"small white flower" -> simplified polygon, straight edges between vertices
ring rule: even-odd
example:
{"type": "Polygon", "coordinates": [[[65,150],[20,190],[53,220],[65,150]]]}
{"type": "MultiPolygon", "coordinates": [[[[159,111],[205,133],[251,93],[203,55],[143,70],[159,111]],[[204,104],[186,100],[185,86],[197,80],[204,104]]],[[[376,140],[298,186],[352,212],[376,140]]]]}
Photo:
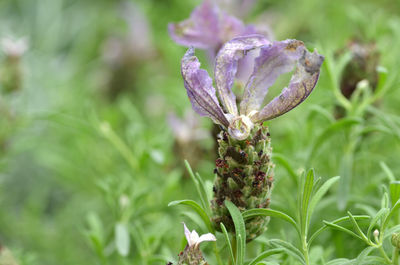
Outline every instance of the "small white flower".
{"type": "Polygon", "coordinates": [[[198,247],[199,244],[204,241],[216,241],[216,239],[214,235],[210,233],[204,234],[200,236],[198,234],[194,229],[191,233],[190,231],[185,224],[186,223],[183,223],[184,227],[184,230],[185,234],[189,247],[194,247],[194,248],[198,247]]]}
{"type": "Polygon", "coordinates": [[[23,55],[28,48],[28,43],[26,39],[27,38],[14,39],[7,37],[1,39],[1,47],[4,53],[8,56],[15,57],[19,57],[23,55]]]}

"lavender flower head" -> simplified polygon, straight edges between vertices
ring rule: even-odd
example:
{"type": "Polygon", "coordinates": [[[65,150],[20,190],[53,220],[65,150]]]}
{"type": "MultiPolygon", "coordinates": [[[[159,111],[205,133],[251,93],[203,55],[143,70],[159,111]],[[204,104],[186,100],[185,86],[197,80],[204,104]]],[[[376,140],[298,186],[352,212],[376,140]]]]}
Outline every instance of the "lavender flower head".
{"type": "Polygon", "coordinates": [[[245,25],[242,21],[235,17],[229,15],[221,10],[210,0],[204,0],[203,3],[194,10],[189,18],[179,23],[169,23],[168,28],[171,38],[177,43],[184,46],[202,49],[209,50],[211,54],[215,54],[224,43],[235,37],[245,35],[260,33],[251,25],[245,25]]]}
{"type": "Polygon", "coordinates": [[[189,48],[181,62],[181,71],[186,89],[193,108],[200,115],[209,117],[216,123],[224,127],[231,136],[239,140],[247,139],[255,123],[261,123],[279,116],[291,110],[305,100],[312,91],[315,86],[319,76],[320,68],[324,58],[315,51],[311,53],[307,50],[303,42],[296,40],[290,40],[270,42],[263,35],[249,35],[235,38],[225,44],[220,50],[215,61],[214,75],[216,88],[213,87],[213,81],[206,70],[200,69],[200,63],[194,53],[194,48],[189,48]],[[236,103],[236,97],[232,90],[238,66],[238,61],[244,57],[249,51],[259,49],[259,55],[255,58],[253,71],[248,79],[244,89],[243,99],[238,107],[236,103]],[[261,106],[270,86],[274,83],[279,76],[292,70],[295,69],[288,86],[283,89],[280,95],[276,97],[263,108],[261,106]],[[216,90],[222,105],[220,105],[216,95],[216,90]]]}

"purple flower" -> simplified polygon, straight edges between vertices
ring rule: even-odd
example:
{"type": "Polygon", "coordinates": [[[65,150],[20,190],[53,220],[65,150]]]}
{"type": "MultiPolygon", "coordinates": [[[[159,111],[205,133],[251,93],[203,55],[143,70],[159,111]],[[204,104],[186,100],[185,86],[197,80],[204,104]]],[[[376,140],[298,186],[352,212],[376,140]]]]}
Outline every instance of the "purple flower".
{"type": "Polygon", "coordinates": [[[224,43],[235,37],[245,35],[258,33],[253,25],[246,25],[240,20],[223,12],[210,0],[204,0],[203,3],[194,10],[189,18],[179,23],[171,23],[167,26],[171,37],[175,42],[184,46],[208,50],[214,55],[224,43]]]}
{"type": "Polygon", "coordinates": [[[314,88],[318,79],[321,65],[324,58],[315,51],[311,53],[307,50],[303,42],[296,40],[290,40],[271,42],[261,35],[249,35],[235,38],[224,45],[219,52],[215,61],[214,75],[216,88],[222,107],[219,103],[211,79],[206,70],[200,69],[200,64],[194,53],[194,48],[189,48],[182,60],[181,69],[185,87],[194,110],[202,116],[208,116],[216,123],[222,125],[234,138],[242,140],[247,138],[255,123],[260,123],[277,117],[289,111],[305,100],[314,88]],[[244,90],[243,98],[238,109],[235,96],[232,91],[239,60],[243,58],[248,52],[258,50],[259,54],[254,58],[254,69],[247,81],[244,90]],[[284,88],[280,95],[275,98],[264,107],[260,108],[269,89],[280,75],[291,71],[295,68],[288,87],[284,88]]]}

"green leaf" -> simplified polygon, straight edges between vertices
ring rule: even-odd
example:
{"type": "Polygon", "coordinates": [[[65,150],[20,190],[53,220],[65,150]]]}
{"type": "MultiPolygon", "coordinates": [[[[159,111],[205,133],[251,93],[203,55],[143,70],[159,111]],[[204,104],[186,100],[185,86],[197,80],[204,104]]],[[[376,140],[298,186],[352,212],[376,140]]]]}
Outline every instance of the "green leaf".
{"type": "Polygon", "coordinates": [[[368,244],[369,240],[365,235],[359,226],[353,215],[352,215],[350,211],[347,212],[347,213],[350,219],[350,220],[352,223],[357,232],[364,241],[368,244]]]}
{"type": "Polygon", "coordinates": [[[379,162],[380,166],[385,173],[389,180],[389,181],[394,182],[396,181],[396,179],[393,173],[389,167],[387,166],[385,162],[381,161],[379,162]]]}
{"type": "Polygon", "coordinates": [[[307,164],[309,164],[316,153],[320,148],[331,136],[335,135],[335,133],[344,131],[343,130],[343,129],[352,127],[354,125],[359,124],[361,123],[361,119],[357,118],[343,118],[329,126],[321,133],[317,136],[311,147],[309,155],[308,154],[307,164]]]}
{"type": "Polygon", "coordinates": [[[249,263],[248,265],[255,265],[264,259],[272,255],[278,254],[285,251],[285,248],[274,248],[276,249],[271,249],[263,252],[260,254],[249,263]]]}
{"type": "Polygon", "coordinates": [[[243,242],[241,233],[238,235],[237,236],[237,242],[236,240],[237,246],[237,265],[242,265],[244,264],[244,260],[245,252],[244,254],[245,246],[246,242],[243,242]]]}
{"type": "Polygon", "coordinates": [[[332,113],[325,108],[315,104],[309,107],[310,111],[310,115],[312,113],[316,113],[322,116],[323,117],[331,123],[335,122],[335,118],[333,117],[332,113]]]}
{"type": "Polygon", "coordinates": [[[386,187],[387,186],[383,186],[383,187],[385,191],[382,197],[381,202],[381,208],[389,208],[389,198],[386,187]]]}
{"type": "Polygon", "coordinates": [[[231,216],[234,223],[236,236],[237,244],[237,260],[236,264],[238,265],[242,265],[244,260],[245,251],[246,243],[246,235],[245,224],[241,213],[239,209],[231,202],[227,200],[225,200],[225,205],[230,213],[231,216]]]}
{"type": "Polygon", "coordinates": [[[287,254],[293,257],[299,261],[300,263],[306,265],[305,260],[302,253],[295,247],[290,243],[279,239],[273,239],[266,241],[266,243],[271,244],[278,247],[279,248],[283,248],[285,249],[287,254]]]}
{"type": "Polygon", "coordinates": [[[272,157],[274,162],[279,164],[286,169],[293,182],[297,185],[298,183],[298,179],[297,175],[293,169],[290,164],[284,156],[280,154],[274,153],[273,153],[272,157]]]}
{"type": "Polygon", "coordinates": [[[366,258],[375,248],[374,246],[370,246],[365,249],[359,254],[355,260],[355,264],[364,264],[363,262],[366,258]]]}
{"type": "Polygon", "coordinates": [[[307,222],[310,222],[310,220],[312,216],[314,210],[317,205],[322,198],[330,188],[333,184],[339,180],[340,176],[336,176],[336,177],[331,178],[324,183],[317,191],[311,200],[309,207],[308,214],[308,218],[307,222]]]}
{"type": "MultiPolygon", "coordinates": [[[[346,216],[347,217],[343,217],[330,222],[326,221],[322,221],[324,222],[324,226],[323,226],[314,233],[310,238],[308,242],[309,245],[311,245],[312,241],[321,233],[325,230],[330,227],[330,226],[326,224],[326,223],[335,225],[342,222],[349,221],[350,217],[346,216]]],[[[360,215],[358,216],[353,216],[355,220],[367,220],[371,218],[370,216],[364,215],[360,215]]]]}
{"type": "Polygon", "coordinates": [[[185,205],[191,207],[202,219],[206,226],[209,230],[211,233],[215,233],[215,231],[210,221],[210,219],[206,212],[204,211],[198,203],[192,200],[179,200],[177,201],[173,201],[168,204],[169,208],[170,206],[181,205],[185,205]]]}
{"type": "Polygon", "coordinates": [[[351,181],[353,172],[353,166],[354,156],[353,152],[349,151],[348,151],[343,154],[340,164],[340,174],[341,178],[340,178],[338,190],[337,195],[338,198],[337,203],[338,207],[340,210],[344,210],[346,208],[350,192],[351,181]]]}
{"type": "Polygon", "coordinates": [[[393,233],[397,233],[400,232],[400,224],[398,225],[396,225],[392,227],[386,231],[385,232],[384,236],[384,240],[388,238],[389,237],[391,237],[393,233]]]}
{"type": "Polygon", "coordinates": [[[385,231],[387,226],[388,226],[389,222],[392,217],[397,211],[400,207],[400,200],[398,200],[392,208],[389,213],[385,218],[382,225],[382,231],[380,232],[384,232],[385,231]]]}
{"type": "Polygon", "coordinates": [[[205,189],[205,185],[202,179],[198,173],[194,174],[190,165],[188,161],[186,159],[184,162],[187,170],[190,176],[196,187],[196,189],[200,197],[203,208],[207,214],[208,215],[210,216],[211,215],[211,211],[208,201],[209,203],[209,200],[207,196],[207,193],[205,189]]]}
{"type": "Polygon", "coordinates": [[[349,259],[341,258],[333,260],[332,260],[325,264],[328,265],[339,265],[352,264],[348,262],[352,262],[349,259]]]}
{"type": "Polygon", "coordinates": [[[371,237],[372,230],[373,230],[375,226],[382,217],[382,216],[386,216],[389,213],[390,209],[388,208],[383,208],[378,211],[378,212],[371,221],[369,226],[368,229],[367,234],[367,238],[370,239],[371,237]]]}
{"type": "Polygon", "coordinates": [[[286,214],[282,212],[276,210],[259,208],[257,209],[252,209],[242,212],[242,215],[244,220],[259,216],[269,216],[279,218],[291,224],[297,231],[299,230],[297,224],[293,218],[286,214]]]}
{"type": "Polygon", "coordinates": [[[231,243],[229,237],[229,235],[223,223],[221,221],[220,225],[222,232],[224,235],[226,243],[227,243],[231,258],[232,262],[236,261],[235,260],[235,259],[231,243]]]}
{"type": "Polygon", "coordinates": [[[120,255],[125,257],[129,254],[130,244],[130,238],[128,229],[125,223],[116,223],[114,233],[115,231],[115,240],[116,248],[118,252],[120,255]]]}
{"type": "Polygon", "coordinates": [[[315,170],[311,169],[306,176],[303,189],[301,203],[301,214],[300,212],[301,220],[301,229],[302,233],[307,234],[308,227],[307,220],[308,211],[309,207],[309,203],[313,188],[314,182],[314,171],[315,170]]]}
{"type": "Polygon", "coordinates": [[[400,199],[400,181],[392,181],[390,184],[389,188],[390,192],[390,196],[392,205],[400,199]]]}
{"type": "Polygon", "coordinates": [[[346,233],[352,236],[361,239],[359,240],[364,240],[361,237],[350,230],[338,225],[336,225],[336,224],[325,221],[322,222],[325,224],[325,225],[330,227],[336,230],[338,230],[346,233]]]}

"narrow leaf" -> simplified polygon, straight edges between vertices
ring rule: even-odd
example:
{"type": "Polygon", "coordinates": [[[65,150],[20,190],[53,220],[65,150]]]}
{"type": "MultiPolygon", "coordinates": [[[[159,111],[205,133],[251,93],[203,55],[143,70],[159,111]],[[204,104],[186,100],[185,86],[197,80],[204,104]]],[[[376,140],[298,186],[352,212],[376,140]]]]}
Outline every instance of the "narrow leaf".
{"type": "Polygon", "coordinates": [[[390,220],[394,214],[400,207],[400,200],[398,200],[392,208],[389,213],[386,217],[383,222],[382,229],[381,233],[382,232],[384,232],[386,228],[389,223],[390,220]]]}
{"type": "Polygon", "coordinates": [[[115,242],[117,250],[120,255],[125,257],[129,254],[130,242],[130,238],[128,229],[126,225],[127,224],[120,223],[116,223],[115,228],[115,242]]]}
{"type": "Polygon", "coordinates": [[[209,230],[211,233],[215,233],[215,231],[206,212],[205,212],[197,202],[190,200],[180,200],[178,201],[173,201],[168,204],[168,206],[183,205],[189,206],[191,208],[201,217],[206,226],[209,230]]]}
{"type": "Polygon", "coordinates": [[[279,239],[272,239],[265,242],[268,243],[278,247],[278,248],[282,248],[286,249],[286,253],[298,260],[300,263],[306,265],[305,260],[302,253],[294,246],[290,243],[279,239]]]}
{"type": "Polygon", "coordinates": [[[390,196],[392,205],[400,199],[400,181],[392,181],[390,184],[389,188],[390,192],[390,196]]]}
{"type": "Polygon", "coordinates": [[[233,252],[231,243],[229,237],[228,233],[223,223],[221,221],[220,226],[222,231],[224,235],[226,243],[227,243],[231,258],[232,262],[236,261],[235,260],[233,252]]]}
{"type": "MultiPolygon", "coordinates": [[[[323,226],[314,233],[310,238],[308,242],[309,245],[311,245],[312,241],[320,234],[329,227],[326,223],[333,224],[337,224],[345,221],[349,221],[350,218],[347,216],[345,217],[343,217],[330,222],[324,221],[324,226],[323,226]]],[[[367,220],[371,218],[370,216],[366,215],[360,215],[358,216],[353,216],[355,220],[367,220]]]]}
{"type": "Polygon", "coordinates": [[[336,176],[336,177],[331,178],[328,180],[320,187],[311,200],[309,207],[308,214],[308,218],[307,222],[309,222],[313,213],[314,210],[317,205],[322,198],[330,188],[333,184],[339,180],[340,176],[336,176]]]}
{"type": "Polygon", "coordinates": [[[316,152],[320,149],[321,145],[328,141],[329,138],[334,135],[338,132],[342,132],[344,130],[343,129],[351,127],[354,125],[361,123],[361,120],[356,118],[343,118],[329,126],[319,135],[318,135],[316,139],[312,145],[311,150],[309,154],[307,159],[308,163],[306,164],[309,164],[314,156],[316,155],[316,152]]]}
{"type": "Polygon", "coordinates": [[[372,231],[378,222],[382,217],[387,215],[389,213],[390,209],[388,208],[383,208],[378,211],[378,212],[371,221],[369,226],[368,229],[367,234],[367,238],[370,239],[372,231]]]}
{"type": "Polygon", "coordinates": [[[231,202],[227,200],[225,200],[225,204],[231,216],[234,223],[237,242],[238,249],[237,250],[237,265],[242,265],[243,263],[246,244],[246,235],[245,224],[241,213],[239,209],[231,202]]]}
{"type": "Polygon", "coordinates": [[[315,170],[311,169],[306,176],[306,177],[303,189],[301,205],[301,231],[305,234],[307,234],[307,218],[309,206],[309,203],[313,188],[314,182],[314,171],[315,170]]]}
{"type": "Polygon", "coordinates": [[[346,233],[352,236],[361,239],[359,240],[363,240],[360,236],[351,231],[350,230],[338,225],[329,222],[323,221],[324,224],[336,230],[338,230],[346,233]]]}
{"type": "Polygon", "coordinates": [[[272,255],[278,254],[286,250],[284,249],[286,248],[275,248],[277,249],[272,249],[265,251],[260,254],[249,263],[248,265],[254,265],[259,264],[259,262],[268,257],[272,255]]]}
{"type": "Polygon", "coordinates": [[[273,157],[272,157],[274,162],[277,163],[281,164],[287,171],[293,182],[297,185],[298,185],[298,179],[297,175],[294,170],[291,166],[287,160],[283,155],[275,153],[273,153],[273,157]]]}
{"type": "Polygon", "coordinates": [[[350,218],[350,220],[352,223],[357,232],[364,241],[368,244],[369,240],[368,239],[363,232],[359,226],[357,222],[351,213],[351,212],[348,211],[347,213],[350,218]]]}
{"type": "Polygon", "coordinates": [[[391,182],[395,182],[396,180],[396,179],[393,173],[390,168],[386,165],[386,163],[382,161],[379,162],[380,166],[385,173],[388,178],[391,182]]]}
{"type": "Polygon", "coordinates": [[[259,216],[269,216],[279,218],[289,223],[298,231],[298,227],[297,224],[293,218],[286,214],[282,212],[276,210],[268,209],[264,209],[260,208],[258,209],[251,209],[243,212],[242,215],[244,219],[244,220],[259,216]]]}
{"type": "Polygon", "coordinates": [[[208,201],[207,194],[205,191],[204,183],[202,181],[199,175],[197,178],[196,176],[193,172],[191,167],[188,161],[186,159],[184,162],[187,170],[190,176],[196,187],[196,189],[200,197],[202,205],[208,215],[211,215],[211,211],[209,207],[208,201]]]}

